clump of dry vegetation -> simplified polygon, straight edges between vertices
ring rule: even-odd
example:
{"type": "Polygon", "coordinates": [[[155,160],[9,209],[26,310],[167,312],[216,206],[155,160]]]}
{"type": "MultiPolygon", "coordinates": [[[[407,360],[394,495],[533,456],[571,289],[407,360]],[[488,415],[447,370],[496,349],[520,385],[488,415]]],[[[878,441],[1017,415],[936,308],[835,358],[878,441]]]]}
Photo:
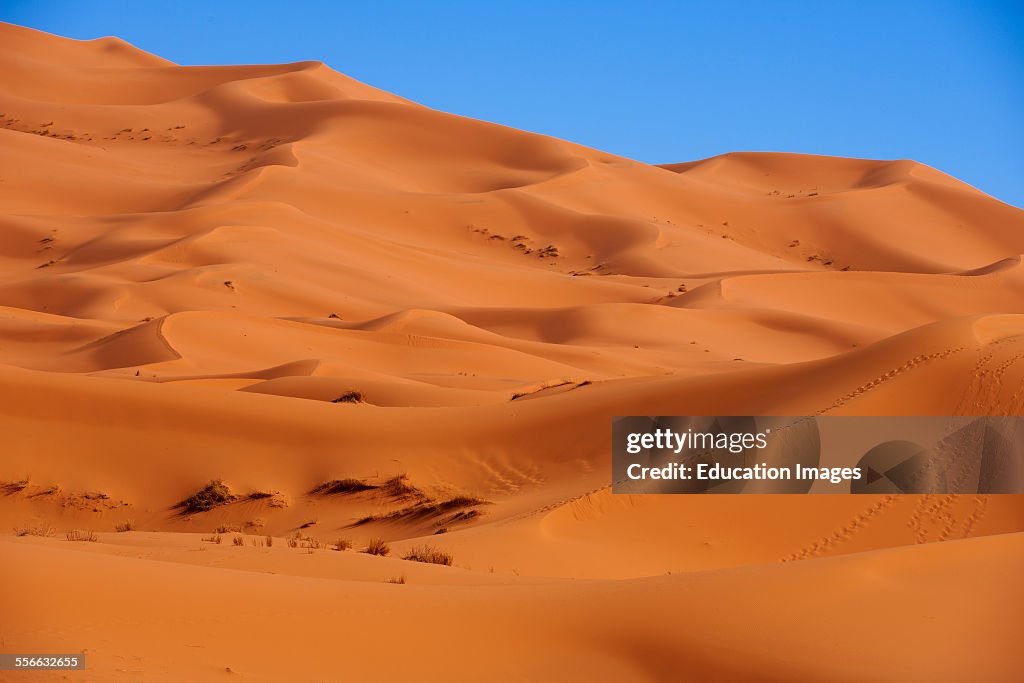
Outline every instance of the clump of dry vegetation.
{"type": "Polygon", "coordinates": [[[12,495],[26,489],[29,483],[28,479],[24,479],[17,481],[11,481],[0,483],[0,488],[6,495],[12,495]]]}
{"type": "Polygon", "coordinates": [[[359,404],[365,402],[364,395],[359,390],[351,390],[330,401],[333,403],[346,403],[359,404]]]}
{"type": "Polygon", "coordinates": [[[233,537],[232,541],[234,546],[244,546],[244,537],[240,534],[238,534],[233,537]]]}
{"type": "Polygon", "coordinates": [[[222,544],[222,536],[218,533],[207,537],[203,537],[200,539],[204,542],[209,542],[217,544],[222,544]]]}
{"type": "Polygon", "coordinates": [[[128,519],[123,522],[119,523],[115,525],[115,530],[118,532],[125,532],[132,531],[136,528],[134,520],[128,519]]]}
{"type": "Polygon", "coordinates": [[[412,521],[441,516],[455,512],[444,521],[448,524],[471,520],[482,514],[477,509],[468,509],[490,504],[490,502],[482,499],[462,495],[441,501],[434,501],[422,494],[419,490],[415,489],[418,494],[419,500],[400,509],[385,514],[365,516],[354,522],[351,526],[361,526],[371,522],[389,520],[412,521]]]}
{"type": "Polygon", "coordinates": [[[258,490],[248,494],[248,499],[254,501],[265,500],[270,507],[279,508],[284,508],[288,507],[288,500],[280,491],[262,490],[258,490]]]}
{"type": "Polygon", "coordinates": [[[310,536],[305,536],[298,532],[294,532],[287,540],[288,546],[292,548],[305,548],[311,551],[324,548],[325,544],[321,541],[310,536]]]}
{"type": "Polygon", "coordinates": [[[380,488],[387,495],[397,498],[428,498],[422,490],[409,483],[407,474],[401,473],[385,481],[380,488]]]}
{"type": "Polygon", "coordinates": [[[352,543],[350,539],[344,538],[338,538],[335,544],[335,550],[340,551],[344,551],[352,548],[352,543]]]}
{"type": "Polygon", "coordinates": [[[236,498],[222,480],[212,480],[208,485],[188,498],[179,503],[176,507],[181,508],[187,513],[205,512],[214,508],[234,501],[236,498]]]}
{"type": "Polygon", "coordinates": [[[221,525],[215,528],[215,532],[219,534],[223,534],[237,532],[241,531],[240,527],[234,526],[225,525],[221,525]]]}
{"type": "Polygon", "coordinates": [[[361,480],[353,478],[346,478],[332,480],[319,485],[312,490],[312,493],[324,495],[345,494],[357,493],[368,490],[377,489],[378,487],[361,480]]]}
{"type": "Polygon", "coordinates": [[[459,511],[448,520],[453,523],[455,522],[468,521],[475,518],[481,514],[478,510],[472,509],[474,510],[467,510],[459,511]]]}
{"type": "Polygon", "coordinates": [[[73,529],[65,533],[67,541],[81,541],[94,542],[98,540],[98,539],[94,531],[82,531],[77,529],[73,529]]]}
{"type": "Polygon", "coordinates": [[[371,538],[364,552],[368,554],[379,556],[387,556],[390,552],[390,548],[381,538],[371,538]]]}
{"type": "Polygon", "coordinates": [[[405,560],[449,566],[451,566],[453,561],[452,554],[429,545],[424,545],[412,548],[403,558],[405,560]]]}
{"type": "Polygon", "coordinates": [[[54,526],[44,525],[38,525],[40,526],[20,527],[16,527],[14,530],[15,535],[20,537],[27,536],[53,537],[56,533],[54,526]]]}
{"type": "Polygon", "coordinates": [[[386,583],[397,584],[406,584],[406,575],[399,575],[386,579],[386,583]]]}
{"type": "Polygon", "coordinates": [[[457,509],[472,507],[489,504],[489,501],[469,496],[460,495],[435,504],[435,507],[442,512],[457,509]]]}

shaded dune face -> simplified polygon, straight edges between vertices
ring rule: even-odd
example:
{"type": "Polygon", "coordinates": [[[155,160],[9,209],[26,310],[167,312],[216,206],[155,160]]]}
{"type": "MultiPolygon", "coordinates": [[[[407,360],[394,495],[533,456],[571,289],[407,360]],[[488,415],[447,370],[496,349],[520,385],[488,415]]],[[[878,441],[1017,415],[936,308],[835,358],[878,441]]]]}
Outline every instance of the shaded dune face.
{"type": "Polygon", "coordinates": [[[0,523],[20,529],[56,529],[57,537],[0,536],[0,578],[26,587],[21,595],[0,597],[0,614],[15,615],[22,628],[4,629],[5,651],[89,650],[97,680],[110,680],[126,651],[187,681],[214,678],[227,667],[272,679],[329,680],[320,636],[298,639],[300,606],[352,611],[365,627],[340,626],[353,646],[384,657],[383,631],[398,622],[416,657],[351,665],[362,679],[409,678],[416,662],[448,667],[455,679],[668,679],[683,666],[703,680],[1009,680],[1024,664],[1003,633],[1018,632],[1019,574],[1024,504],[1018,496],[613,496],[610,492],[610,420],[614,415],[1022,414],[1024,402],[1024,213],[921,163],[741,152],[688,163],[652,166],[559,140],[437,112],[345,77],[320,63],[182,68],[115,39],[80,42],[0,24],[0,431],[0,523]],[[199,653],[153,624],[137,599],[119,605],[111,581],[136,598],[151,571],[169,588],[158,604],[173,619],[189,619],[210,649],[199,653]],[[687,605],[744,610],[767,593],[775,596],[741,628],[697,619],[687,605]],[[303,544],[382,539],[393,547],[389,557],[288,547],[295,532],[303,544]],[[442,613],[441,627],[466,639],[473,654],[453,664],[435,635],[406,629],[442,613]],[[399,559],[424,542],[454,554],[454,568],[399,559]],[[88,590],[59,602],[45,588],[73,572],[88,590]],[[808,624],[835,617],[835,653],[818,647],[808,624]],[[269,622],[282,652],[243,655],[269,622]],[[868,595],[910,607],[895,619],[865,609],[868,595]],[[867,651],[885,665],[866,678],[844,666],[867,651]],[[231,625],[202,607],[213,594],[244,618],[231,625]],[[208,507],[189,503],[214,479],[229,492],[208,507]],[[237,529],[246,547],[200,541],[218,529],[237,529]],[[100,543],[64,542],[70,528],[98,531],[100,543]],[[145,534],[113,531],[128,518],[145,534]],[[502,639],[482,639],[483,626],[501,629],[502,639]],[[983,653],[978,661],[955,655],[957,647],[983,653]],[[516,647],[547,663],[510,657],[516,647]],[[717,648],[691,635],[703,627],[717,648]],[[892,643],[913,628],[922,638],[892,643]],[[401,574],[410,586],[382,585],[401,574]]]}

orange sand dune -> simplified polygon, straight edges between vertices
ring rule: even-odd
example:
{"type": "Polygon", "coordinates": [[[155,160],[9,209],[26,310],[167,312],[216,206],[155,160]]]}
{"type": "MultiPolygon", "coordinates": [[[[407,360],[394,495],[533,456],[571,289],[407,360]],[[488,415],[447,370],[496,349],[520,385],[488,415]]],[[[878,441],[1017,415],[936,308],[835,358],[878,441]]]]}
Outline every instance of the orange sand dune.
{"type": "Polygon", "coordinates": [[[1024,213],[917,162],[742,153],[659,168],[528,132],[440,113],[344,77],[317,62],[264,66],[180,67],[112,38],[81,42],[0,24],[0,335],[1,523],[18,532],[0,539],[0,615],[1,651],[89,652],[83,680],[217,680],[231,672],[259,681],[387,680],[1017,681],[1024,662],[1011,634],[1019,632],[1024,500],[1016,496],[626,496],[610,493],[610,418],[630,414],[1020,415],[1024,408],[1024,213]],[[424,543],[451,554],[453,567],[401,560],[424,543]],[[333,548],[344,540],[360,550],[376,537],[392,546],[389,558],[333,548]],[[209,506],[184,502],[216,479],[225,486],[209,506]],[[71,529],[96,532],[96,543],[63,540],[71,529]]]}

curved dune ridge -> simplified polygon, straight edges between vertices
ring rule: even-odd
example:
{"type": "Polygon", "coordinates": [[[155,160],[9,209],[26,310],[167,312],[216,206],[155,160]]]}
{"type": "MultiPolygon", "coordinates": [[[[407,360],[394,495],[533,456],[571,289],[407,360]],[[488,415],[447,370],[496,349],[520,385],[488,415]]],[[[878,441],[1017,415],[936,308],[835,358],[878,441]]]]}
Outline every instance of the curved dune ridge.
{"type": "Polygon", "coordinates": [[[183,68],[112,38],[81,42],[0,24],[0,380],[0,430],[0,522],[18,533],[0,536],[0,602],[4,651],[89,653],[82,680],[215,680],[232,671],[252,680],[363,680],[1012,681],[1024,666],[1024,656],[1011,635],[1023,630],[1024,500],[1016,496],[613,496],[610,491],[610,418],[626,414],[1016,414],[1024,411],[1024,212],[919,163],[744,152],[659,168],[536,134],[437,112],[340,75],[321,63],[183,68]],[[452,567],[400,559],[424,543],[451,554],[452,567]],[[361,550],[375,537],[391,545],[389,557],[331,551],[343,538],[361,550]],[[71,529],[95,533],[98,543],[66,541],[71,529]]]}

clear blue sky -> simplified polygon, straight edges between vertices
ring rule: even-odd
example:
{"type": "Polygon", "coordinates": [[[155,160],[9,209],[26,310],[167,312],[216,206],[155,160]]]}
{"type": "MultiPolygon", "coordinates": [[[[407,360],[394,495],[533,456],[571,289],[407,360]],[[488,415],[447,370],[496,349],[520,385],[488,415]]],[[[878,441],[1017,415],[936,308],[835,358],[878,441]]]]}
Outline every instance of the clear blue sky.
{"type": "Polygon", "coordinates": [[[365,82],[435,108],[556,136],[651,163],[684,161],[736,150],[788,151],[876,158],[911,158],[933,165],[1017,206],[1024,206],[1024,1],[960,1],[680,2],[405,1],[365,0],[358,2],[117,2],[0,0],[0,19],[79,39],[113,35],[181,64],[265,63],[316,59],[365,82]]]}

